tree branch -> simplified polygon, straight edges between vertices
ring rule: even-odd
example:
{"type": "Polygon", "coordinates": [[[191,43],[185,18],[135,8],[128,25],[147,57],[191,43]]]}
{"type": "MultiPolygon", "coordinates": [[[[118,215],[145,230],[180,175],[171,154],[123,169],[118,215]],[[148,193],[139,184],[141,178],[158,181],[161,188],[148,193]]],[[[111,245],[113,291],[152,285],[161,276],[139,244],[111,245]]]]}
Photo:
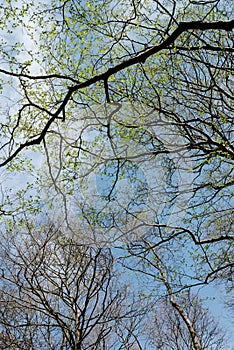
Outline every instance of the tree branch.
{"type": "MultiPolygon", "coordinates": [[[[77,91],[90,86],[100,81],[104,81],[106,85],[108,78],[113,75],[127,68],[139,63],[143,63],[150,57],[164,49],[169,48],[182,33],[191,30],[199,30],[203,31],[210,30],[220,30],[231,31],[234,27],[234,20],[230,21],[226,21],[204,22],[199,21],[185,22],[180,22],[177,28],[169,37],[160,44],[148,49],[141,53],[109,69],[103,73],[97,75],[81,83],[79,83],[69,88],[67,93],[63,101],[60,106],[55,113],[48,112],[52,117],[46,124],[39,136],[34,139],[21,144],[11,155],[0,164],[0,168],[1,167],[7,164],[19,154],[23,149],[33,145],[40,144],[52,124],[59,114],[63,112],[73,93],[77,91]]],[[[35,105],[35,107],[41,109],[40,107],[35,105]]],[[[51,76],[57,77],[57,75],[53,75],[51,76]]]]}

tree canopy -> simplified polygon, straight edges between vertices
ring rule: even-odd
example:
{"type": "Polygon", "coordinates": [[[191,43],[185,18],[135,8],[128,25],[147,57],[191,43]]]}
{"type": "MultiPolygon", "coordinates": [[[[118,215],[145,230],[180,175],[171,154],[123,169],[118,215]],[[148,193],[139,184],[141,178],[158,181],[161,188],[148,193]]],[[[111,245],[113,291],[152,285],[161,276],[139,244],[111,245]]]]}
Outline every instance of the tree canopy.
{"type": "Polygon", "coordinates": [[[233,123],[234,98],[233,94],[234,8],[232,1],[214,0],[163,0],[80,1],[76,0],[6,1],[0,7],[0,48],[1,126],[0,154],[1,184],[0,223],[2,245],[0,257],[2,263],[0,289],[2,311],[0,317],[0,346],[5,349],[196,349],[225,349],[234,343],[225,344],[223,333],[203,307],[200,292],[204,286],[211,285],[219,288],[232,308],[231,292],[233,287],[233,162],[234,158],[233,123]]]}

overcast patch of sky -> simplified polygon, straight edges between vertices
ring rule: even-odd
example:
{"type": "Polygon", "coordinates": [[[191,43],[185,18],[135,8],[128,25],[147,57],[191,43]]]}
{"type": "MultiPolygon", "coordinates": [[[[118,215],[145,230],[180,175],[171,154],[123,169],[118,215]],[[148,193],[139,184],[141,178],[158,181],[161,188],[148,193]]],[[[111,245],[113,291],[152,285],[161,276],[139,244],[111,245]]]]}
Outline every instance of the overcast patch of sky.
{"type": "MultiPolygon", "coordinates": [[[[0,34],[5,43],[5,48],[9,48],[18,43],[23,43],[23,48],[15,57],[18,63],[25,64],[23,63],[32,59],[31,53],[35,54],[39,51],[35,41],[30,36],[26,28],[28,25],[33,26],[33,22],[30,21],[31,14],[29,13],[24,16],[24,26],[20,25],[15,28],[9,20],[9,25],[5,30],[1,30],[0,34]],[[8,28],[12,32],[7,32],[8,28]]],[[[18,85],[18,79],[0,73],[0,77],[6,82],[3,86],[2,92],[0,97],[1,107],[0,122],[3,123],[6,121],[7,115],[13,115],[18,112],[21,102],[22,97],[18,85]]],[[[28,172],[8,173],[3,169],[1,172],[1,180],[4,184],[3,187],[6,192],[11,188],[17,191],[25,187],[29,181],[34,180],[34,175],[28,172]]],[[[25,157],[32,160],[33,164],[36,168],[40,168],[41,164],[41,153],[32,151],[30,149],[23,153],[25,157]]],[[[30,67],[30,74],[35,75],[41,72],[41,66],[34,60],[30,67]]],[[[1,57],[1,69],[10,70],[9,63],[1,57]]],[[[20,7],[24,5],[24,1],[20,1],[14,2],[13,0],[12,6],[20,7]]],[[[17,65],[13,65],[16,72],[17,65]]],[[[34,31],[38,33],[38,28],[34,31]]],[[[2,138],[1,142],[3,142],[2,138]]]]}

